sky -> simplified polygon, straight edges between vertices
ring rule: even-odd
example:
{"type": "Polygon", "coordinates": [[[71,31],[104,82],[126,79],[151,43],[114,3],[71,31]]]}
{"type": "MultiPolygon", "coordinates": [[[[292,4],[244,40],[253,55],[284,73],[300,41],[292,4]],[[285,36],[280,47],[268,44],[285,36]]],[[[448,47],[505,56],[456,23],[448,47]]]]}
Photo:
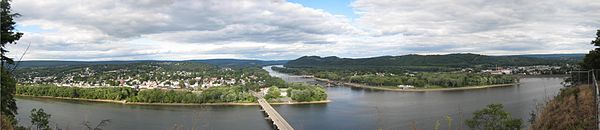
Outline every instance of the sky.
{"type": "Polygon", "coordinates": [[[86,61],[109,60],[178,60],[226,58],[272,60],[287,60],[309,55],[357,58],[390,55],[423,54],[474,53],[489,55],[546,54],[586,53],[593,48],[590,42],[594,39],[596,30],[600,29],[600,3],[596,0],[289,0],[237,0],[233,1],[211,0],[96,0],[92,1],[78,0],[13,0],[12,11],[22,15],[16,19],[18,31],[25,33],[16,45],[9,45],[9,56],[20,58],[29,45],[29,49],[22,60],[69,60],[86,61]]]}

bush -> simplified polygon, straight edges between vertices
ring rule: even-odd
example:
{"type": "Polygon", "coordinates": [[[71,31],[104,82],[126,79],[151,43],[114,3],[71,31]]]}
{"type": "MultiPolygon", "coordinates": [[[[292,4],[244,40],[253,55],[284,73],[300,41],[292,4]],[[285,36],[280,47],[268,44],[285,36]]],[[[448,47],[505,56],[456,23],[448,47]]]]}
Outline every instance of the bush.
{"type": "Polygon", "coordinates": [[[503,130],[509,130],[520,129],[522,124],[522,120],[520,119],[514,119],[510,117],[510,113],[504,111],[503,109],[503,105],[501,104],[490,104],[485,108],[481,110],[474,112],[474,117],[471,119],[466,120],[466,122],[467,126],[471,129],[486,130],[496,130],[494,129],[503,130]]]}

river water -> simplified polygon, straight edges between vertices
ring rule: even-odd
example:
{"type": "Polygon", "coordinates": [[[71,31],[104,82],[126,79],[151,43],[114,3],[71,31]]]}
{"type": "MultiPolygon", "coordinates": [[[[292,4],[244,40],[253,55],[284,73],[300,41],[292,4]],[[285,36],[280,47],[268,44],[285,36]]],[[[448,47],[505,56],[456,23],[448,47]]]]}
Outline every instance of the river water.
{"type": "MultiPolygon", "coordinates": [[[[491,88],[472,90],[427,92],[395,92],[336,86],[327,88],[328,97],[333,102],[326,104],[274,105],[274,108],[296,129],[405,129],[416,128],[431,129],[436,125],[436,121],[440,121],[440,127],[445,129],[449,127],[467,129],[463,121],[471,117],[473,112],[482,108],[491,103],[499,103],[504,104],[505,110],[511,113],[513,117],[521,118],[525,125],[530,117],[530,112],[535,109],[536,104],[542,103],[557,94],[561,87],[560,83],[563,79],[559,77],[539,77],[535,78],[522,78],[519,85],[509,87],[491,88]],[[453,119],[450,124],[446,120],[448,116],[453,119]]],[[[65,129],[83,129],[82,123],[88,121],[90,125],[94,126],[102,120],[109,119],[110,123],[103,128],[110,129],[126,129],[130,130],[165,129],[271,129],[271,125],[265,120],[258,106],[161,106],[127,105],[109,103],[33,98],[17,98],[17,102],[19,115],[17,117],[21,125],[30,125],[28,117],[32,108],[42,108],[52,115],[50,124],[65,129]]],[[[273,76],[281,77],[288,82],[304,82],[313,84],[320,83],[310,79],[274,72],[268,67],[263,67],[273,76]]]]}

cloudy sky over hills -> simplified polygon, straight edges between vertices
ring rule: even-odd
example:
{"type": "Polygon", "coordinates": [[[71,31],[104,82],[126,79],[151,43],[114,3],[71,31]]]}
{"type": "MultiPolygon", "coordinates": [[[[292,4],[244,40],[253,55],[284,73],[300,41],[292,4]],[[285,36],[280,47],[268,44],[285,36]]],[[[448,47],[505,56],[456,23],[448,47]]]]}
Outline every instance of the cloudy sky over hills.
{"type": "Polygon", "coordinates": [[[68,60],[139,60],[143,59],[170,60],[222,58],[263,59],[292,59],[305,55],[352,57],[365,57],[385,55],[462,53],[479,53],[492,55],[546,53],[585,53],[592,48],[589,43],[595,36],[595,31],[600,28],[600,3],[596,0],[411,0],[343,0],[339,1],[305,0],[286,1],[282,0],[239,0],[233,1],[211,0],[96,0],[92,1],[76,0],[12,0],[13,11],[22,15],[17,21],[19,31],[26,33],[17,45],[10,45],[11,53],[13,57],[23,52],[30,42],[30,49],[24,59],[29,60],[51,59],[68,60]]]}

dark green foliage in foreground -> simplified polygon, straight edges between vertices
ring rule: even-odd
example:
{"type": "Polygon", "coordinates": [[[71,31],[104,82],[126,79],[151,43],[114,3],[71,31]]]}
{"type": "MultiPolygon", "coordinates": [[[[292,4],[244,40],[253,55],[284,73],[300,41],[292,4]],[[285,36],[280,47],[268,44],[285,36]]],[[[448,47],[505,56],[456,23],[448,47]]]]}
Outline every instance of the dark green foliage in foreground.
{"type": "Polygon", "coordinates": [[[520,129],[522,124],[522,120],[520,119],[511,118],[510,113],[504,111],[503,109],[503,105],[501,104],[490,104],[485,108],[481,110],[474,112],[474,116],[472,119],[468,119],[466,120],[466,124],[471,128],[469,129],[486,130],[509,130],[520,129]]]}
{"type": "Polygon", "coordinates": [[[12,64],[14,63],[13,59],[6,56],[5,53],[10,51],[6,50],[6,44],[16,44],[18,40],[22,37],[23,33],[15,31],[16,22],[12,19],[21,16],[17,13],[12,13],[10,4],[8,0],[0,0],[0,21],[1,25],[0,30],[0,79],[1,77],[0,86],[1,96],[0,111],[1,113],[9,118],[13,118],[16,113],[17,115],[17,107],[13,98],[13,96],[15,89],[16,83],[11,74],[7,72],[7,68],[4,63],[12,64]]]}
{"type": "Polygon", "coordinates": [[[518,78],[510,75],[497,75],[461,72],[420,72],[412,74],[408,73],[392,74],[388,73],[379,75],[367,72],[337,71],[326,71],[310,69],[289,68],[273,67],[273,70],[285,73],[291,73],[301,75],[314,75],[315,77],[348,82],[358,83],[376,86],[387,86],[408,85],[412,85],[416,87],[439,87],[448,88],[457,87],[474,86],[500,84],[507,84],[517,82],[518,78]]]}
{"type": "Polygon", "coordinates": [[[17,115],[17,107],[15,101],[13,97],[15,92],[16,82],[12,77],[12,75],[4,68],[3,67],[0,73],[1,73],[1,77],[0,86],[1,84],[0,93],[1,93],[0,97],[0,105],[1,105],[0,109],[3,115],[5,115],[9,118],[13,118],[16,113],[17,115]]]}
{"type": "Polygon", "coordinates": [[[16,22],[13,21],[13,18],[21,16],[19,15],[21,14],[11,12],[11,8],[10,5],[9,0],[3,0],[1,1],[0,2],[0,19],[1,23],[0,32],[0,53],[1,51],[0,59],[2,62],[2,66],[0,67],[4,67],[4,62],[11,64],[14,62],[12,58],[6,57],[4,54],[9,51],[8,50],[4,47],[8,44],[16,44],[16,40],[17,41],[22,37],[23,33],[19,32],[16,32],[15,27],[16,22]]]}
{"type": "Polygon", "coordinates": [[[292,83],[287,85],[289,87],[287,91],[288,97],[292,97],[292,100],[303,102],[301,101],[319,101],[326,100],[327,98],[327,94],[324,88],[321,87],[317,85],[309,85],[301,83],[292,83]]]}
{"type": "Polygon", "coordinates": [[[35,129],[42,130],[50,130],[49,123],[49,121],[48,121],[51,116],[51,115],[44,112],[44,109],[40,108],[41,109],[35,109],[35,108],[31,110],[31,116],[30,114],[31,123],[37,128],[35,129]]]}
{"type": "Polygon", "coordinates": [[[582,68],[587,69],[600,69],[600,30],[598,30],[596,34],[598,36],[590,43],[595,46],[597,47],[587,53],[582,64],[582,68]]]}

